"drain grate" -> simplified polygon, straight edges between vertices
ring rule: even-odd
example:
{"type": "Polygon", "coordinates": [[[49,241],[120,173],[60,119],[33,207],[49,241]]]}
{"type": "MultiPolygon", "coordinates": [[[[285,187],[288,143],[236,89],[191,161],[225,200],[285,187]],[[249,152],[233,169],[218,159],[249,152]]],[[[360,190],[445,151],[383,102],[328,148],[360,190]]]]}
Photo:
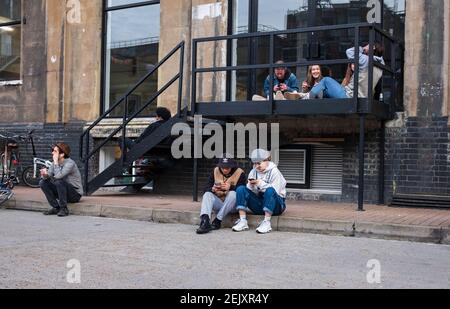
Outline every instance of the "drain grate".
{"type": "Polygon", "coordinates": [[[395,195],[391,203],[390,207],[405,207],[428,208],[445,208],[450,209],[450,196],[446,196],[414,195],[395,195]]]}

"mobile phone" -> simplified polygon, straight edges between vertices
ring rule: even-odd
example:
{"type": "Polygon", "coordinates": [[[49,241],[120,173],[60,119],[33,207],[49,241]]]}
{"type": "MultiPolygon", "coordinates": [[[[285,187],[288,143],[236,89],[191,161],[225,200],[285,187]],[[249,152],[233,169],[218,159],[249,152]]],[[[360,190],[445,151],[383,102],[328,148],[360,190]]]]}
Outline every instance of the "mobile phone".
{"type": "Polygon", "coordinates": [[[253,182],[257,179],[252,178],[247,179],[251,182],[253,182]]]}

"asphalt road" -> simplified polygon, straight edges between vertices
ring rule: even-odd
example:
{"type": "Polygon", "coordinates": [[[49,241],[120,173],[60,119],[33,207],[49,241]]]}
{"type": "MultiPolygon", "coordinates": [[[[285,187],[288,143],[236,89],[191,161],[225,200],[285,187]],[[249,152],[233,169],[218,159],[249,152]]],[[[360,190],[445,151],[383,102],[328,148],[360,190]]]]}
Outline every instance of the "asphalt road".
{"type": "Polygon", "coordinates": [[[254,230],[242,233],[234,233],[227,229],[200,236],[195,235],[195,226],[154,224],[154,223],[71,216],[67,218],[46,217],[38,213],[0,210],[0,288],[169,288],[196,289],[219,288],[229,289],[328,288],[450,288],[450,246],[444,246],[416,243],[276,232],[268,235],[257,235],[254,230]]]}

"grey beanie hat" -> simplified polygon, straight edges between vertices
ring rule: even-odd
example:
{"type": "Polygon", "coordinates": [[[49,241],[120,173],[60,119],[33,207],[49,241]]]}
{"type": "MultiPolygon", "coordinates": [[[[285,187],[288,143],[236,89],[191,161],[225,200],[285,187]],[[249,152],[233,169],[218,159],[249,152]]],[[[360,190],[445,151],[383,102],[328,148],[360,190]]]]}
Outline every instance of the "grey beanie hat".
{"type": "Polygon", "coordinates": [[[270,158],[271,157],[271,153],[269,151],[262,149],[257,149],[253,151],[251,155],[251,161],[254,163],[258,163],[266,160],[270,158]]]}

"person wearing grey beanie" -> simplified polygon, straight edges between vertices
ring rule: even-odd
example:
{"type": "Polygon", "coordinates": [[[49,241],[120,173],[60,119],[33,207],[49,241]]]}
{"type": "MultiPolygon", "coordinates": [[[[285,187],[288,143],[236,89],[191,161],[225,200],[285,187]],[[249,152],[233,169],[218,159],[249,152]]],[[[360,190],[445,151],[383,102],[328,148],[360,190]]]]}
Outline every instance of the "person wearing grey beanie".
{"type": "Polygon", "coordinates": [[[255,149],[251,155],[251,159],[254,166],[253,170],[249,173],[247,185],[237,188],[236,193],[237,197],[236,200],[237,210],[239,211],[240,219],[233,227],[233,231],[237,232],[241,232],[249,229],[246,215],[248,210],[256,215],[264,215],[265,219],[261,222],[256,231],[260,234],[270,233],[272,231],[271,224],[271,220],[272,216],[280,216],[285,212],[286,208],[285,197],[286,199],[286,188],[287,182],[275,163],[271,161],[271,154],[267,150],[261,149],[255,149]]]}

